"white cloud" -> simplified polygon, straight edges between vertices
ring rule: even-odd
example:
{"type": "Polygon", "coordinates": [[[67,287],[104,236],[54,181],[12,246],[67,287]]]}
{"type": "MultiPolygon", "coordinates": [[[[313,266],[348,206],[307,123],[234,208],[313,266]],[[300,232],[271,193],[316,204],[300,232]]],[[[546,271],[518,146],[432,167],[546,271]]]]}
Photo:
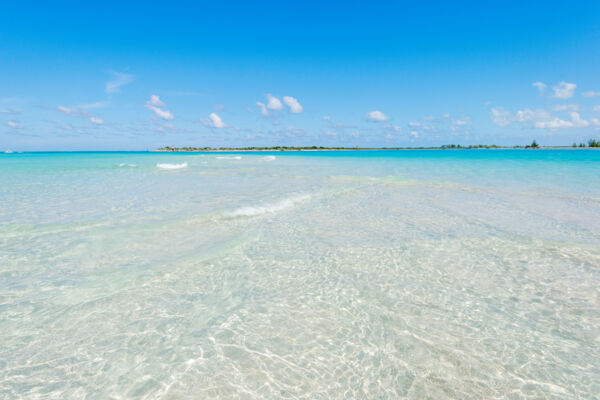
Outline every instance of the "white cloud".
{"type": "Polygon", "coordinates": [[[328,130],[324,132],[326,133],[325,134],[329,136],[335,136],[338,134],[334,131],[328,130]]]}
{"type": "Polygon", "coordinates": [[[154,112],[156,116],[162,119],[169,120],[175,119],[172,113],[166,110],[161,110],[163,109],[154,106],[148,105],[145,107],[154,112]]]}
{"type": "Polygon", "coordinates": [[[154,94],[150,96],[150,99],[143,105],[148,109],[154,112],[155,115],[160,118],[166,120],[170,120],[174,119],[173,114],[167,110],[164,110],[160,107],[166,107],[166,104],[160,100],[159,96],[154,94]]]}
{"type": "Polygon", "coordinates": [[[587,91],[582,93],[582,96],[587,97],[595,97],[600,96],[600,92],[596,91],[587,91]]]}
{"type": "Polygon", "coordinates": [[[58,106],[57,111],[70,116],[88,119],[91,123],[99,125],[105,123],[102,119],[92,116],[87,110],[77,107],[72,107],[58,106]]]}
{"type": "Polygon", "coordinates": [[[420,122],[416,121],[412,121],[407,124],[411,127],[420,127],[422,124],[420,122]]]}
{"type": "Polygon", "coordinates": [[[280,100],[272,95],[272,94],[267,93],[265,96],[268,102],[266,107],[273,110],[280,110],[284,107],[283,106],[280,100]]]}
{"type": "Polygon", "coordinates": [[[533,110],[527,108],[524,110],[519,110],[515,113],[514,118],[515,121],[523,123],[525,122],[529,122],[544,121],[550,119],[551,117],[550,113],[543,109],[533,110]]]}
{"type": "Polygon", "coordinates": [[[160,100],[159,96],[154,94],[152,95],[151,95],[150,99],[148,102],[148,104],[158,107],[166,107],[166,104],[160,100]]]}
{"type": "Polygon", "coordinates": [[[542,82],[537,81],[539,82],[533,82],[532,85],[533,86],[538,88],[538,91],[540,95],[544,93],[544,92],[547,87],[548,86],[544,83],[542,82]]]}
{"type": "Polygon", "coordinates": [[[262,116],[268,116],[269,114],[269,113],[265,104],[261,102],[256,102],[256,105],[260,108],[262,116]]]}
{"type": "Polygon", "coordinates": [[[7,121],[6,125],[7,124],[10,127],[16,129],[20,129],[21,127],[21,125],[16,122],[12,121],[7,121]]]}
{"type": "Polygon", "coordinates": [[[88,112],[84,110],[76,108],[71,108],[63,106],[58,106],[57,109],[60,112],[67,115],[78,117],[89,118],[90,116],[88,112]]]}
{"type": "Polygon", "coordinates": [[[492,122],[500,126],[505,126],[511,123],[511,116],[510,112],[505,110],[501,107],[495,107],[491,109],[491,115],[490,115],[492,122]]]}
{"type": "Polygon", "coordinates": [[[569,121],[561,119],[557,117],[553,117],[549,120],[543,121],[537,121],[533,124],[536,128],[549,129],[554,130],[564,128],[576,128],[587,127],[590,125],[589,121],[581,119],[579,113],[575,112],[570,112],[571,120],[569,121]]]}
{"type": "Polygon", "coordinates": [[[554,93],[553,97],[556,98],[563,99],[567,99],[573,97],[575,89],[577,88],[577,85],[573,83],[570,83],[563,81],[558,84],[554,86],[553,87],[554,93]]]}
{"type": "Polygon", "coordinates": [[[547,111],[542,109],[534,110],[529,109],[519,110],[513,114],[501,108],[492,108],[491,113],[491,119],[496,125],[505,126],[513,122],[524,124],[539,129],[548,129],[553,130],[571,128],[581,128],[590,126],[590,122],[582,118],[578,112],[574,111],[569,111],[570,120],[564,120],[558,117],[552,115],[547,111]]]}
{"type": "Polygon", "coordinates": [[[292,113],[300,113],[304,110],[303,109],[302,105],[299,103],[297,99],[290,96],[283,96],[283,101],[290,109],[289,111],[292,113]]]}
{"type": "Polygon", "coordinates": [[[385,121],[389,119],[383,112],[376,110],[367,113],[368,120],[372,122],[380,122],[385,121]]]}
{"type": "Polygon", "coordinates": [[[593,107],[593,110],[597,112],[600,112],[600,105],[597,105],[593,107]]]}
{"type": "Polygon", "coordinates": [[[133,81],[134,75],[117,72],[112,72],[113,78],[106,83],[105,88],[105,93],[110,94],[116,93],[120,91],[120,87],[129,83],[133,81]]]}
{"type": "Polygon", "coordinates": [[[391,124],[385,124],[381,126],[385,129],[388,129],[393,131],[396,132],[401,132],[402,130],[403,129],[399,126],[391,124]]]}
{"type": "Polygon", "coordinates": [[[585,120],[581,118],[578,112],[570,112],[569,114],[571,118],[571,122],[573,123],[573,127],[586,127],[590,125],[589,121],[585,120]]]}
{"type": "Polygon", "coordinates": [[[209,116],[209,120],[205,124],[210,127],[217,128],[223,128],[228,127],[216,113],[211,113],[209,116]]]}
{"type": "Polygon", "coordinates": [[[418,138],[419,137],[419,133],[418,132],[413,130],[413,131],[410,132],[410,135],[415,138],[418,138]]]}
{"type": "Polygon", "coordinates": [[[453,125],[458,126],[462,126],[469,125],[471,122],[469,117],[461,117],[463,118],[458,118],[453,120],[452,123],[453,125]]]}
{"type": "Polygon", "coordinates": [[[575,104],[557,104],[552,108],[554,112],[555,111],[576,111],[579,109],[579,105],[575,104]]]}

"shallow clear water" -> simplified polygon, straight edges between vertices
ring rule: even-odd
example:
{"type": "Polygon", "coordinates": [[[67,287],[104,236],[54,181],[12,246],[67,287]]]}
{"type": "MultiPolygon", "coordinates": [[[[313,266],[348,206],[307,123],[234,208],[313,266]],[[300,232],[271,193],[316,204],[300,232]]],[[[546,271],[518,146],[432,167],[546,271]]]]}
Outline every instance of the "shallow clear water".
{"type": "Polygon", "coordinates": [[[600,150],[468,150],[270,153],[40,153],[0,155],[0,398],[142,398],[146,399],[231,398],[389,399],[416,398],[594,398],[600,391],[600,150]]]}

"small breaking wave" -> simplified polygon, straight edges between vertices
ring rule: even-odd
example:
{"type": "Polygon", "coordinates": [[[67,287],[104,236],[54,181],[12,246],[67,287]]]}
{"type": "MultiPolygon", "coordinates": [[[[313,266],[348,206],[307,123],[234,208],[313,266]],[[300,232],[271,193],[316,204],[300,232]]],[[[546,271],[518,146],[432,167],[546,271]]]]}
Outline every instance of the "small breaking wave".
{"type": "Polygon", "coordinates": [[[243,158],[240,156],[217,156],[216,159],[224,159],[239,160],[243,158]]]}
{"type": "Polygon", "coordinates": [[[266,161],[272,161],[276,159],[276,156],[268,155],[270,156],[267,156],[263,157],[263,160],[266,161]]]}
{"type": "Polygon", "coordinates": [[[125,163],[121,163],[120,162],[119,167],[136,167],[136,164],[129,164],[125,163]]]}
{"type": "Polygon", "coordinates": [[[255,216],[264,214],[277,212],[291,207],[300,202],[307,200],[311,198],[311,196],[307,194],[297,196],[285,199],[278,202],[261,206],[252,206],[242,207],[237,209],[232,212],[226,214],[231,217],[248,216],[255,216]]]}
{"type": "Polygon", "coordinates": [[[188,166],[187,162],[183,162],[185,163],[177,164],[161,163],[157,163],[156,165],[159,169],[168,170],[172,170],[185,168],[188,166]]]}

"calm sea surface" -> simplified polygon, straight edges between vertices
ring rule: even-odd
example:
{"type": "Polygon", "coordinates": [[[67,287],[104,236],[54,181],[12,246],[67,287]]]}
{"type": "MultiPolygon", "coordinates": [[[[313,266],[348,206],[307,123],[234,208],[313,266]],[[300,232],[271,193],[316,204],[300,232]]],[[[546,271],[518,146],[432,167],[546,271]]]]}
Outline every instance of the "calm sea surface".
{"type": "Polygon", "coordinates": [[[0,399],[214,399],[375,399],[594,398],[600,394],[600,150],[448,150],[444,151],[403,151],[228,153],[44,153],[0,154],[0,399]]]}

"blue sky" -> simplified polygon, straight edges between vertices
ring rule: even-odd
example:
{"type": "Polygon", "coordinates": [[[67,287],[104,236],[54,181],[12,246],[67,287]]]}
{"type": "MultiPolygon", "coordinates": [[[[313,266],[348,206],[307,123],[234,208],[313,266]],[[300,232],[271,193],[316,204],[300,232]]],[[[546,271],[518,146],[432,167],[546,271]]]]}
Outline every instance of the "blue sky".
{"type": "Polygon", "coordinates": [[[546,145],[568,145],[600,135],[600,2],[568,2],[328,2],[297,1],[251,2],[35,2],[21,1],[4,4],[0,35],[0,149],[25,150],[142,150],[165,146],[231,146],[296,145],[367,146],[426,146],[452,143],[525,144],[534,139],[546,145]]]}

